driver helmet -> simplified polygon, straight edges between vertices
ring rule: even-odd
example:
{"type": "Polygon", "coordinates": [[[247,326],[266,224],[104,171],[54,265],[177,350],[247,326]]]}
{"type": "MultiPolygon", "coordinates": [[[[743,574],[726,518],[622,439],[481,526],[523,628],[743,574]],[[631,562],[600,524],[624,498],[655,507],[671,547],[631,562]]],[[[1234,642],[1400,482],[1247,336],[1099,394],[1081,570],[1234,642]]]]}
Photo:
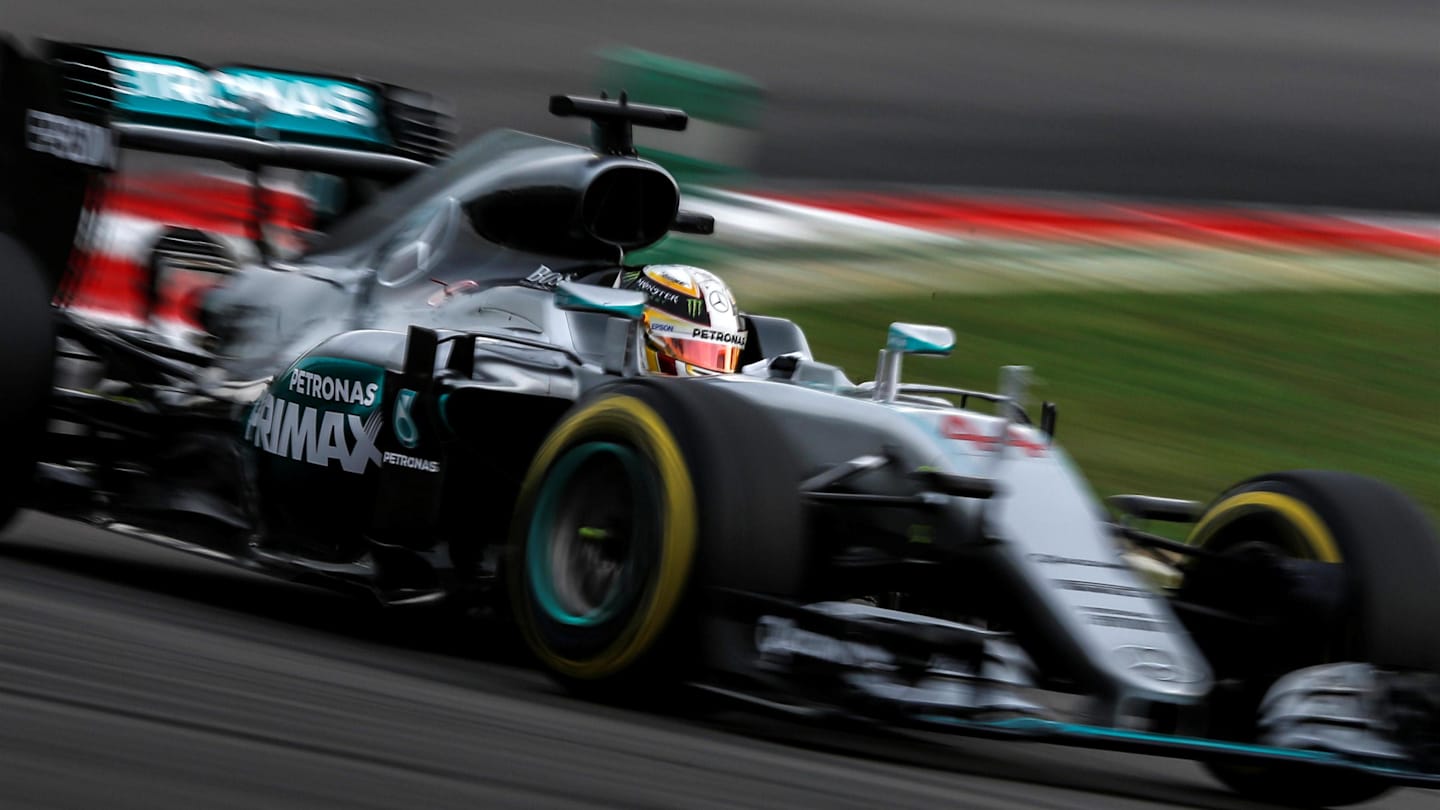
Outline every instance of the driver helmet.
{"type": "Polygon", "coordinates": [[[746,340],[735,301],[727,285],[714,274],[699,268],[682,265],[651,265],[641,268],[625,268],[617,279],[617,287],[645,292],[648,300],[644,316],[646,364],[650,371],[673,376],[699,376],[736,371],[746,340]]]}

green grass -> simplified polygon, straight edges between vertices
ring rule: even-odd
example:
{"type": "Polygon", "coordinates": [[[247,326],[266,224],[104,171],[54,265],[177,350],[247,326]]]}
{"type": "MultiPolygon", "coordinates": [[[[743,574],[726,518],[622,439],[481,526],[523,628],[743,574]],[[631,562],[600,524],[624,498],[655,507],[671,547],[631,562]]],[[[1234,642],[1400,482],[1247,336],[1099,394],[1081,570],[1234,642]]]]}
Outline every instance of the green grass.
{"type": "Polygon", "coordinates": [[[870,379],[887,324],[895,320],[948,325],[958,333],[957,349],[949,359],[913,358],[906,363],[906,380],[993,389],[1000,364],[1032,365],[1037,377],[1032,414],[1041,398],[1059,403],[1059,437],[1102,495],[1125,491],[1207,500],[1233,482],[1258,473],[1293,468],[1334,468],[1376,476],[1396,484],[1440,517],[1440,296],[1417,294],[1239,292],[1186,295],[1127,293],[1059,293],[973,297],[957,294],[772,307],[767,311],[793,318],[804,327],[818,358],[843,366],[856,381],[870,379]]]}

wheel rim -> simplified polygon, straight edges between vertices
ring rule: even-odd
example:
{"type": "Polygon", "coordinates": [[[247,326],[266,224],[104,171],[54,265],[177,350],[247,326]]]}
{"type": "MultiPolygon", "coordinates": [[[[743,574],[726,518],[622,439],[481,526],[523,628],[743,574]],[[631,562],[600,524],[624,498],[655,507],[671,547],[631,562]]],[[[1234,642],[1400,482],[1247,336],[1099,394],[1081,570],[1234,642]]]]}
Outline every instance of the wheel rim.
{"type": "Polygon", "coordinates": [[[639,454],[627,446],[609,442],[588,442],[569,449],[555,463],[537,497],[535,515],[527,536],[529,578],[537,604],[550,619],[567,626],[588,627],[606,623],[633,607],[645,589],[653,563],[653,551],[658,539],[660,506],[653,475],[639,454]]]}

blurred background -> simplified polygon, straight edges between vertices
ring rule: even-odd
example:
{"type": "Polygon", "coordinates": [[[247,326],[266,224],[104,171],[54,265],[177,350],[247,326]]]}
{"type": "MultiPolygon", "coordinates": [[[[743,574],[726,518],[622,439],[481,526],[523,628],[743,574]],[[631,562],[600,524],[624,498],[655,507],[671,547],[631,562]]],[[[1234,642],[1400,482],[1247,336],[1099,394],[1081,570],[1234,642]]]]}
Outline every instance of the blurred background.
{"type": "Polygon", "coordinates": [[[963,338],[956,359],[911,371],[941,382],[986,386],[1001,363],[1033,364],[1044,383],[1036,395],[1060,402],[1066,441],[1103,492],[1141,487],[1199,499],[1261,469],[1320,466],[1356,469],[1389,477],[1440,511],[1440,98],[1440,8],[1427,0],[1159,3],[1136,0],[1019,0],[1001,4],[924,0],[716,0],[707,3],[552,0],[507,4],[314,0],[305,4],[75,0],[52,4],[8,2],[3,25],[19,33],[228,61],[365,75],[438,93],[454,102],[464,138],[497,126],[584,139],[582,126],[546,115],[549,93],[628,89],[638,100],[688,107],[692,130],[651,145],[685,183],[693,205],[717,215],[717,236],[709,241],[673,239],[642,259],[697,262],[722,270],[751,310],[770,309],[800,318],[820,352],[864,379],[889,320],[931,320],[955,327],[963,338]]]}
{"type": "MultiPolygon", "coordinates": [[[[988,388],[1001,364],[1030,364],[1040,379],[1034,396],[1060,403],[1060,437],[1103,495],[1123,491],[1206,499],[1243,477],[1275,469],[1330,466],[1379,476],[1400,485],[1440,518],[1440,5],[1430,0],[1156,2],[1152,0],[710,0],[532,0],[516,3],[248,0],[241,2],[133,0],[5,0],[0,25],[14,33],[230,62],[366,75],[453,99],[464,138],[497,126],[584,139],[581,126],[546,115],[548,94],[628,89],[635,100],[687,107],[696,119],[686,136],[647,143],[682,178],[691,205],[717,216],[715,238],[666,240],[647,259],[706,264],[731,281],[746,308],[797,318],[820,356],[867,380],[890,320],[947,324],[961,336],[954,358],[909,363],[906,374],[924,381],[988,388]]],[[[327,600],[285,594],[276,613],[313,612],[323,629],[365,630],[327,600]]],[[[1231,806],[1213,795],[1169,789],[1170,774],[1140,770],[1146,799],[1207,807],[1231,806]]],[[[489,719],[517,716],[565,736],[574,722],[549,705],[494,709],[489,719]]],[[[1067,766],[1041,756],[999,769],[1018,778],[1058,779],[1067,766]]],[[[228,585],[198,599],[247,610],[258,592],[228,585]]],[[[644,764],[665,759],[663,744],[619,742],[644,764]]],[[[729,750],[704,753],[745,774],[744,756],[729,750]]],[[[990,794],[992,806],[1031,806],[1036,797],[990,794]]],[[[414,665],[459,680],[449,665],[414,665]]],[[[671,760],[668,785],[689,773],[671,760]]],[[[1423,806],[1412,792],[1390,806],[1423,806]]]]}
{"type": "Polygon", "coordinates": [[[1440,51],[1435,45],[1440,13],[1429,0],[1378,0],[1360,6],[1338,0],[1185,2],[1028,0],[994,3],[959,0],[713,0],[706,2],[542,0],[520,3],[250,0],[246,3],[76,0],[54,3],[7,0],[3,26],[13,32],[184,54],[206,62],[239,61],[369,75],[453,98],[468,133],[501,125],[565,136],[575,128],[545,115],[545,96],[593,87],[603,47],[629,46],[734,71],[762,85],[767,99],[752,168],[769,183],[911,184],[1018,188],[1440,212],[1440,51]]]}

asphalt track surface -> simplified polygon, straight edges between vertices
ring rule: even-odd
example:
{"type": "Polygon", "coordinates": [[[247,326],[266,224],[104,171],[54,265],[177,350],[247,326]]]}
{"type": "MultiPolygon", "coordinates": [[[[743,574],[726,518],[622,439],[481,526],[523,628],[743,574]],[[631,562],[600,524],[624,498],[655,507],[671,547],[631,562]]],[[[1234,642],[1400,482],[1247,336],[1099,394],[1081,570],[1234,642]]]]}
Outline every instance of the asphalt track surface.
{"type": "Polygon", "coordinates": [[[0,26],[15,31],[190,55],[209,61],[233,60],[368,74],[438,92],[457,100],[467,132],[505,125],[575,137],[580,129],[545,117],[546,95],[591,89],[598,47],[630,45],[728,68],[758,79],[770,93],[755,166],[768,182],[989,186],[1436,212],[1440,205],[1440,5],[1432,0],[1193,0],[708,0],[527,0],[507,3],[415,0],[52,0],[2,0],[0,26]]]}
{"type": "MultiPolygon", "coordinates": [[[[763,81],[772,93],[758,169],[769,177],[839,184],[924,182],[1440,210],[1437,9],[1432,2],[1308,3],[1301,14],[1285,3],[1218,0],[1201,4],[1019,0],[970,5],[942,0],[669,3],[424,4],[341,1],[202,3],[2,0],[0,24],[12,30],[193,55],[334,70],[363,67],[375,75],[440,91],[459,100],[468,132],[506,124],[564,135],[575,131],[542,115],[545,94],[587,87],[597,46],[631,44],[738,69],[763,81]]],[[[509,643],[442,614],[386,612],[359,600],[276,582],[53,519],[30,516],[0,537],[0,807],[119,808],[479,807],[1246,808],[1189,763],[1050,747],[922,740],[800,726],[735,711],[676,717],[598,706],[566,697],[518,657],[509,643]]],[[[1436,795],[1403,790],[1374,808],[1434,808],[1436,795]]]]}
{"type": "MultiPolygon", "coordinates": [[[[656,714],[585,703],[564,695],[483,625],[430,611],[385,611],[364,600],[274,581],[60,520],[30,514],[0,538],[0,808],[593,808],[1054,808],[1200,808],[1224,810],[1259,807],[1228,795],[1191,763],[1046,746],[890,736],[872,731],[817,728],[711,705],[705,712],[656,714]]],[[[1435,808],[1435,795],[1403,790],[1372,806],[1391,810],[1435,808]]]]}

